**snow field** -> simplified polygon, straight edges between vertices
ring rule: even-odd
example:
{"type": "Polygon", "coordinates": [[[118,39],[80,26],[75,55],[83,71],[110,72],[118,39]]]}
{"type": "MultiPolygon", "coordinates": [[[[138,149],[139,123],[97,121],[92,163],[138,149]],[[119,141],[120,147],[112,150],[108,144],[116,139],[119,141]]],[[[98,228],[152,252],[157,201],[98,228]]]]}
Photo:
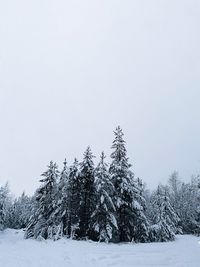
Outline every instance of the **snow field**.
{"type": "Polygon", "coordinates": [[[109,266],[124,267],[134,267],[132,266],[145,267],[149,266],[154,267],[170,266],[173,267],[200,267],[200,238],[188,235],[177,237],[175,242],[140,244],[110,244],[90,242],[80,241],[75,241],[64,239],[55,242],[50,240],[46,241],[25,240],[23,237],[23,231],[10,229],[0,233],[0,267],[96,267],[94,266],[103,267],[109,266]]]}

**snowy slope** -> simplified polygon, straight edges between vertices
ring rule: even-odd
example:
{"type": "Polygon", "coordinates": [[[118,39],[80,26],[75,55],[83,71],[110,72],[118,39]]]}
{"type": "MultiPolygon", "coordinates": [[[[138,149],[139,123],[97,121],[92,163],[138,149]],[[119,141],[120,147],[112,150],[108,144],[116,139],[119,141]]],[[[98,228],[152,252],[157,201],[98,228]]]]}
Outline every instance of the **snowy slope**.
{"type": "Polygon", "coordinates": [[[108,244],[110,245],[80,241],[72,241],[63,239],[57,242],[49,241],[40,242],[32,240],[23,240],[23,232],[9,229],[0,234],[0,267],[61,267],[93,267],[97,266],[102,267],[107,266],[128,267],[137,266],[141,267],[154,266],[193,267],[200,267],[200,238],[192,236],[177,236],[177,240],[175,242],[163,243],[139,244],[120,244],[122,245],[108,244]]]}

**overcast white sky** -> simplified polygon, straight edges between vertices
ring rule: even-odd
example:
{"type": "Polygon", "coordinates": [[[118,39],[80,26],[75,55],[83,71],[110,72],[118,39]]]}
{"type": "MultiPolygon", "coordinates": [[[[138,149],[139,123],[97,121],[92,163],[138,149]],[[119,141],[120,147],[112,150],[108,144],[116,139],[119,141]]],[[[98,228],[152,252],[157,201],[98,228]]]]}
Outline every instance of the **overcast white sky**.
{"type": "Polygon", "coordinates": [[[8,179],[12,190],[17,195],[25,189],[30,195],[36,188],[41,174],[51,159],[56,161],[60,166],[65,156],[70,164],[76,155],[81,161],[83,151],[89,143],[94,153],[98,156],[103,149],[109,157],[113,135],[112,131],[119,124],[124,130],[129,157],[136,175],[141,177],[152,189],[159,182],[166,182],[170,173],[175,169],[179,171],[184,180],[188,180],[191,174],[200,172],[200,0],[136,0],[98,0],[72,0],[47,0],[0,0],[0,174],[0,185],[8,179]]]}

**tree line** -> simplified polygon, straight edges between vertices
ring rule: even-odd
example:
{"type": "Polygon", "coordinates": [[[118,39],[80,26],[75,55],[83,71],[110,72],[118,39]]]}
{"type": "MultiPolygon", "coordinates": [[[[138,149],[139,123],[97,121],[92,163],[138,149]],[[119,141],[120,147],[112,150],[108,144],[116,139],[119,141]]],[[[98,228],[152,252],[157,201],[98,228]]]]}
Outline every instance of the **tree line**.
{"type": "Polygon", "coordinates": [[[162,242],[175,239],[175,234],[200,234],[200,207],[199,203],[200,197],[199,191],[200,185],[199,177],[192,177],[190,183],[183,183],[176,172],[171,175],[167,185],[160,185],[152,192],[146,188],[141,179],[135,177],[132,167],[127,156],[126,144],[123,137],[123,130],[118,126],[114,132],[114,140],[112,146],[111,163],[107,164],[106,155],[102,152],[99,162],[96,167],[93,161],[94,157],[89,146],[84,153],[82,163],[75,159],[72,165],[68,166],[65,159],[63,169],[59,172],[57,164],[51,161],[47,169],[42,175],[40,180],[41,184],[32,197],[28,197],[24,192],[19,198],[13,200],[7,185],[0,187],[0,230],[7,228],[25,229],[25,238],[32,238],[40,240],[47,239],[51,239],[56,240],[65,237],[78,240],[91,240],[105,242],[162,242]]]}

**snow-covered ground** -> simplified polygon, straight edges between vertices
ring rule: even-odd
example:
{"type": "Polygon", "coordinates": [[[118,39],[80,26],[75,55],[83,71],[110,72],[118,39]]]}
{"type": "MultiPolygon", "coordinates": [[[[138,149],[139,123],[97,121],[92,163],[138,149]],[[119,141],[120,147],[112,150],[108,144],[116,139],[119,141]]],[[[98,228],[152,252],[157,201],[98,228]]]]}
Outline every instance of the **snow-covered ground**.
{"type": "Polygon", "coordinates": [[[153,267],[171,266],[176,267],[200,267],[200,238],[188,235],[184,236],[177,236],[177,240],[175,242],[163,243],[139,244],[122,244],[118,245],[114,244],[107,244],[79,241],[72,241],[63,239],[56,242],[50,241],[45,241],[23,240],[23,232],[9,229],[0,234],[0,267],[67,267],[93,267],[97,266],[102,267],[106,266],[129,267],[137,266],[142,267],[150,266],[153,267]]]}

